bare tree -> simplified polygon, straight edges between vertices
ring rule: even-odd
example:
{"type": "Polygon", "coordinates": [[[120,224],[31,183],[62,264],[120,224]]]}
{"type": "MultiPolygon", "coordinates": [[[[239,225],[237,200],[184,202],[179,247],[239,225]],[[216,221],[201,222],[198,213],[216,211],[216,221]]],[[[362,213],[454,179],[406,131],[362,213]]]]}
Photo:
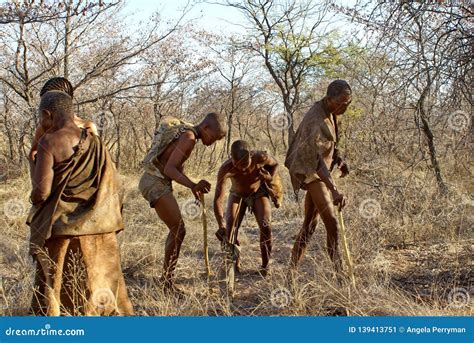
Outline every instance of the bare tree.
{"type": "Polygon", "coordinates": [[[35,128],[37,97],[39,89],[46,79],[52,76],[63,75],[68,77],[76,88],[80,90],[75,96],[79,112],[83,110],[88,112],[88,116],[98,113],[97,108],[89,105],[99,102],[104,108],[99,110],[108,110],[113,98],[117,98],[136,89],[156,86],[156,82],[143,81],[136,73],[138,63],[142,55],[148,50],[169,38],[180,26],[188,8],[183,10],[182,16],[165,27],[157,15],[151,18],[149,26],[143,30],[140,36],[127,34],[124,23],[116,19],[123,6],[116,2],[93,2],[82,0],[66,0],[53,2],[56,7],[33,1],[15,3],[5,9],[4,24],[0,26],[0,45],[4,48],[0,58],[0,80],[5,90],[9,90],[9,110],[23,118],[15,128],[19,131],[18,152],[22,161],[35,128]]]}
{"type": "Polygon", "coordinates": [[[221,4],[237,9],[245,15],[249,24],[248,28],[251,39],[246,41],[245,46],[263,59],[266,68],[280,91],[285,112],[289,122],[288,133],[288,138],[290,142],[294,134],[294,114],[301,102],[302,89],[305,83],[323,73],[323,65],[332,58],[336,51],[332,46],[327,45],[326,32],[321,31],[328,13],[329,4],[311,1],[285,1],[255,0],[240,2],[227,0],[221,4]]]}
{"type": "Polygon", "coordinates": [[[36,23],[43,23],[68,17],[68,16],[84,14],[99,7],[108,6],[112,4],[105,1],[77,1],[74,5],[73,1],[55,0],[49,1],[39,0],[41,1],[29,0],[22,1],[16,1],[0,4],[0,24],[6,24],[23,22],[23,24],[36,23]]]}
{"type": "Polygon", "coordinates": [[[354,8],[341,7],[337,9],[363,24],[367,31],[374,33],[375,52],[382,53],[393,62],[387,73],[397,81],[396,98],[401,108],[410,108],[417,128],[421,136],[419,140],[420,148],[427,145],[430,164],[434,172],[439,189],[442,193],[446,193],[447,189],[438,154],[435,134],[433,129],[440,117],[437,113],[443,112],[443,105],[456,89],[462,90],[466,100],[472,107],[472,88],[468,85],[472,84],[472,60],[468,58],[467,45],[469,40],[468,23],[472,18],[472,13],[467,5],[455,6],[447,6],[441,3],[396,2],[382,2],[372,7],[362,4],[354,8]],[[363,10],[370,9],[368,13],[363,10]]]}
{"type": "Polygon", "coordinates": [[[219,93],[221,97],[221,106],[226,115],[228,129],[226,139],[225,151],[229,153],[232,136],[234,132],[235,116],[239,117],[243,114],[239,112],[245,103],[251,100],[256,93],[251,90],[257,88],[257,82],[261,81],[257,75],[260,70],[256,64],[252,55],[247,49],[243,49],[237,37],[225,37],[207,34],[201,34],[201,40],[205,47],[213,53],[213,66],[218,75],[216,82],[223,83],[222,89],[219,93]]]}

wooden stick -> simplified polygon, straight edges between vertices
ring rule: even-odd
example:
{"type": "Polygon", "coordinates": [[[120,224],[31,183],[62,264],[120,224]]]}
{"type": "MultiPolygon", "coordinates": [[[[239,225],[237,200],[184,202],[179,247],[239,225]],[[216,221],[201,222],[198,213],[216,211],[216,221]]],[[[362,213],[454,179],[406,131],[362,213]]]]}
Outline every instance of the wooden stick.
{"type": "Polygon", "coordinates": [[[353,265],[350,253],[347,240],[345,227],[343,218],[342,213],[342,209],[338,207],[337,211],[338,213],[338,219],[341,232],[342,241],[346,259],[348,266],[350,279],[353,286],[355,289],[355,277],[353,267],[353,265]]]}
{"type": "Polygon", "coordinates": [[[237,225],[240,213],[242,203],[242,199],[240,199],[238,205],[236,215],[233,221],[230,236],[228,241],[226,236],[223,243],[224,250],[224,272],[221,268],[220,278],[220,286],[221,294],[225,294],[227,301],[228,306],[230,306],[230,298],[233,297],[234,286],[235,270],[235,264],[233,260],[236,247],[235,248],[235,244],[237,233],[237,225]],[[228,265],[228,261],[229,255],[231,258],[231,266],[228,265]]]}
{"type": "Polygon", "coordinates": [[[208,283],[211,275],[211,272],[209,260],[208,245],[208,230],[207,219],[207,215],[205,207],[204,195],[202,192],[200,195],[200,200],[202,208],[201,219],[202,219],[203,233],[204,251],[204,255],[206,271],[208,281],[208,283]]]}
{"type": "Polygon", "coordinates": [[[242,202],[242,198],[240,198],[239,201],[237,209],[236,215],[233,221],[232,226],[230,237],[230,243],[234,245],[237,239],[237,224],[239,219],[242,202]]]}

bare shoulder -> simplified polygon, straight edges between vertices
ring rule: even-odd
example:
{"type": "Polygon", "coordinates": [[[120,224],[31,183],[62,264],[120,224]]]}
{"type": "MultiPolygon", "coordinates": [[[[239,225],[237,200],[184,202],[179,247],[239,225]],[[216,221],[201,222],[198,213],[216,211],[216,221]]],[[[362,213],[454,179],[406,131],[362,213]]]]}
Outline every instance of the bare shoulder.
{"type": "Polygon", "coordinates": [[[45,133],[39,138],[38,143],[38,152],[42,151],[43,152],[50,153],[48,154],[54,155],[54,151],[56,147],[60,142],[56,131],[51,133],[45,133]]]}
{"type": "Polygon", "coordinates": [[[190,142],[196,143],[196,137],[194,133],[190,130],[186,130],[180,134],[178,141],[179,142],[189,143],[190,142]]]}
{"type": "Polygon", "coordinates": [[[74,120],[75,124],[80,128],[84,128],[85,129],[91,133],[95,135],[98,135],[98,131],[97,127],[93,121],[87,120],[76,116],[74,120]]]}
{"type": "Polygon", "coordinates": [[[170,149],[175,150],[178,149],[185,154],[189,154],[194,148],[196,144],[196,138],[193,132],[188,130],[186,130],[180,134],[179,138],[169,145],[167,149],[170,149]]]}
{"type": "Polygon", "coordinates": [[[219,169],[219,173],[222,174],[227,174],[232,172],[233,166],[232,161],[230,158],[223,163],[222,164],[219,169]]]}

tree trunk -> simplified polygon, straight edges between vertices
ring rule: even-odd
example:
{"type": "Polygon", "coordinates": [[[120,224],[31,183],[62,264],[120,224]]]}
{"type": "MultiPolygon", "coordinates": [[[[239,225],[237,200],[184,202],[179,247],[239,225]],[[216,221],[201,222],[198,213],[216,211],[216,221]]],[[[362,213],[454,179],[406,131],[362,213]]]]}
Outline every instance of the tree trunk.
{"type": "Polygon", "coordinates": [[[225,150],[228,155],[230,151],[232,132],[233,112],[233,110],[232,109],[229,113],[228,117],[227,130],[227,134],[225,150]]]}
{"type": "Polygon", "coordinates": [[[68,78],[69,76],[69,45],[70,35],[71,29],[70,31],[71,17],[71,11],[73,4],[73,0],[70,0],[67,6],[67,10],[65,23],[65,27],[64,48],[64,57],[63,61],[64,63],[64,67],[63,71],[64,73],[63,77],[68,78]]]}
{"type": "Polygon", "coordinates": [[[437,183],[439,189],[442,194],[446,194],[448,190],[443,178],[439,162],[437,158],[437,155],[434,141],[434,137],[428,122],[426,119],[426,115],[423,103],[424,103],[424,96],[420,101],[418,105],[418,109],[420,117],[422,124],[422,129],[425,136],[427,140],[429,151],[432,168],[434,169],[436,179],[437,183]]]}

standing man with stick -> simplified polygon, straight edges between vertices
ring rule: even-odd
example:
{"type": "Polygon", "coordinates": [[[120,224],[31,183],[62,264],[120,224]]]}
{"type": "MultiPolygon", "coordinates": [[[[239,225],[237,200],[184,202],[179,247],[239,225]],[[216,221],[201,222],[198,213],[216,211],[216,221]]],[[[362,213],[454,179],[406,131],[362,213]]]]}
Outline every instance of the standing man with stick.
{"type": "Polygon", "coordinates": [[[207,180],[201,180],[195,184],[185,173],[183,164],[189,158],[199,139],[205,146],[209,146],[225,137],[226,129],[225,117],[219,113],[212,112],[207,114],[199,124],[193,125],[172,117],[163,119],[154,137],[152,145],[143,161],[144,173],[139,182],[139,189],[143,196],[148,202],[151,208],[154,208],[159,218],[165,223],[169,230],[165,245],[165,254],[163,266],[163,273],[160,280],[163,291],[169,295],[184,296],[183,292],[174,285],[173,275],[179,257],[180,251],[186,232],[179,205],[173,193],[172,181],[189,188],[198,201],[201,195],[210,191],[211,185],[207,180]]]}
{"type": "Polygon", "coordinates": [[[297,236],[291,255],[291,269],[296,269],[306,249],[308,243],[316,227],[319,215],[325,224],[327,234],[327,250],[337,272],[342,272],[342,266],[338,248],[338,221],[335,206],[344,207],[346,198],[338,190],[329,172],[336,164],[341,171],[343,177],[348,174],[348,168],[338,155],[336,145],[338,138],[337,117],[343,114],[352,100],[352,92],[348,83],[343,80],[335,80],[328,85],[326,97],[315,103],[305,115],[290,145],[285,161],[285,165],[289,170],[294,191],[296,194],[300,188],[307,191],[305,199],[305,215],[303,225],[297,236]]]}

